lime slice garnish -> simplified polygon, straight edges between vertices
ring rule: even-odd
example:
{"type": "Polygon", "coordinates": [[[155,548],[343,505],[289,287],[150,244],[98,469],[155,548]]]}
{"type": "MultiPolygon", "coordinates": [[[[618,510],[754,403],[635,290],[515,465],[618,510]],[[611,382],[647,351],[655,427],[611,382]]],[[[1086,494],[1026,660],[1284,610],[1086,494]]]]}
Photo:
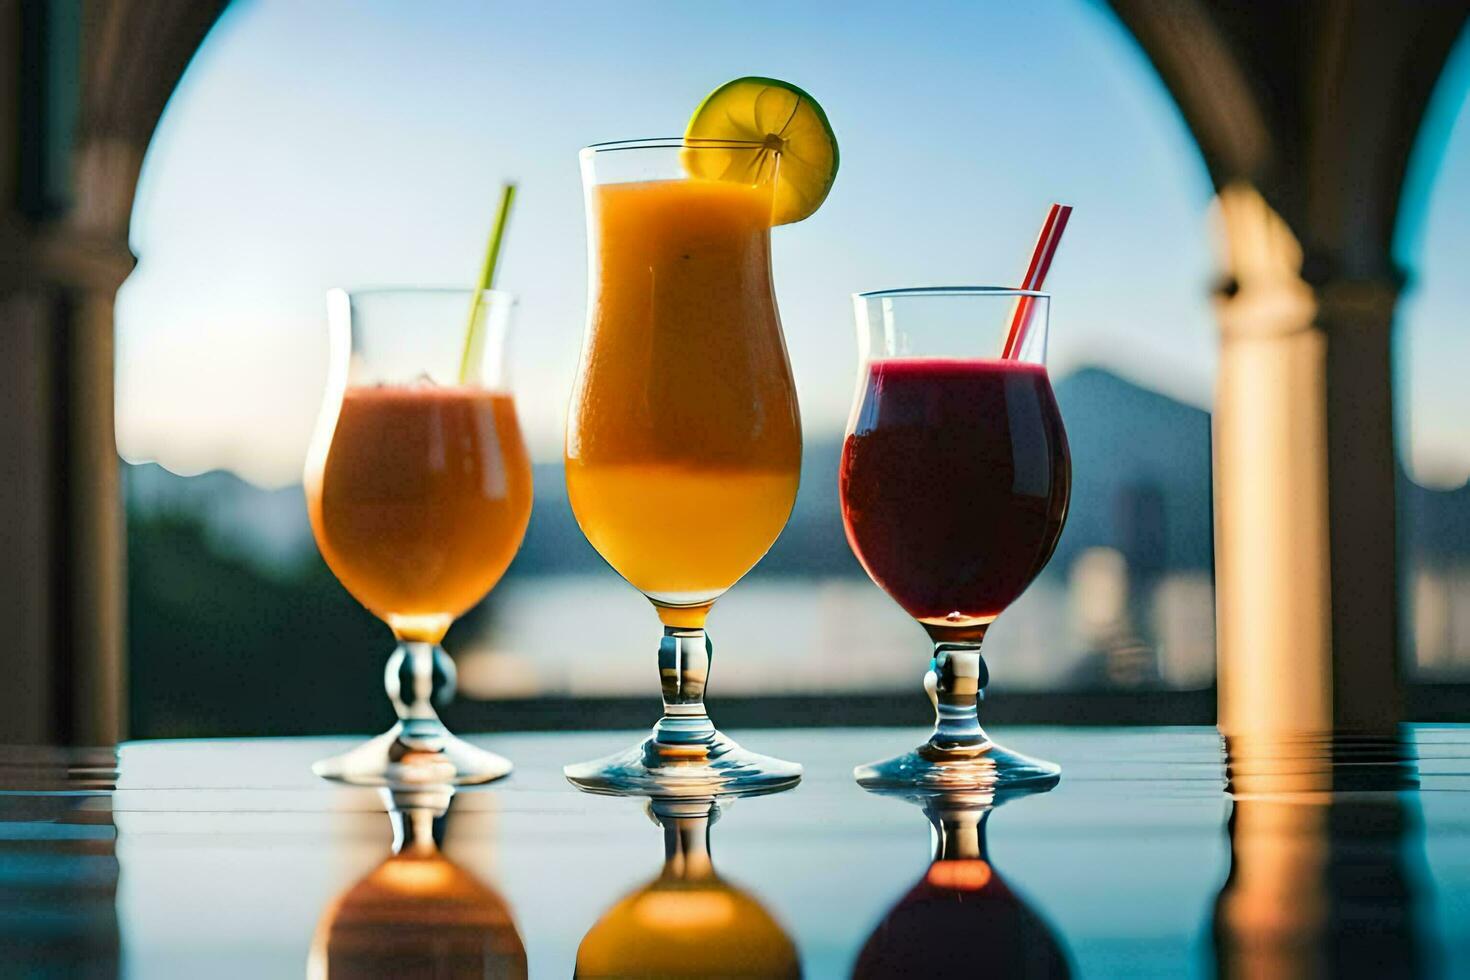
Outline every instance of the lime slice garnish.
{"type": "MultiPolygon", "coordinates": [[[[825,112],[809,94],[792,84],[770,78],[751,76],[730,81],[713,91],[693,113],[685,133],[686,140],[719,140],[761,144],[767,149],[780,153],[773,207],[773,225],[805,220],[821,206],[832,186],[840,162],[836,139],[825,112]]],[[[705,150],[685,155],[694,176],[723,179],[748,170],[748,165],[735,166],[735,157],[750,158],[750,149],[705,150]]]]}

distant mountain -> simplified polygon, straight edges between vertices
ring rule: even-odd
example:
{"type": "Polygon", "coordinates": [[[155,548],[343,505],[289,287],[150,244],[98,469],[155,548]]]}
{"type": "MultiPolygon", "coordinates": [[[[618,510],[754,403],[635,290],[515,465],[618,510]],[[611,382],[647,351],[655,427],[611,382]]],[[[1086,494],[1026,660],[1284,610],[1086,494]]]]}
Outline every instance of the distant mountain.
{"type": "MultiPolygon", "coordinates": [[[[803,455],[800,488],[791,519],[772,550],[752,574],[761,575],[862,575],[861,569],[846,544],[838,503],[837,474],[842,444],[834,439],[806,445],[803,455]]],[[[514,565],[515,574],[571,574],[601,571],[607,567],[585,539],[571,509],[565,487],[564,470],[560,464],[538,464],[534,470],[536,494],[535,507],[526,539],[514,565]]]]}
{"type": "MultiPolygon", "coordinates": [[[[1145,574],[1173,570],[1209,570],[1212,565],[1210,414],[1090,367],[1058,380],[1056,390],[1068,433],[1074,473],[1071,511],[1052,571],[1064,571],[1082,549],[1112,547],[1127,555],[1129,567],[1145,574]]],[[[128,506],[144,514],[174,511],[199,517],[218,546],[268,567],[286,567],[314,549],[299,487],[265,492],[223,471],[182,479],[152,464],[125,467],[128,506]]],[[[855,576],[862,574],[847,546],[841,523],[836,484],[841,442],[835,438],[808,443],[804,455],[801,487],[790,524],[754,575],[855,576]]],[[[570,509],[560,464],[535,466],[536,503],[526,541],[512,569],[515,576],[598,572],[604,567],[583,536],[570,509]]],[[[1430,549],[1470,555],[1470,488],[1445,495],[1406,484],[1400,498],[1405,513],[1413,518],[1412,541],[1430,549]]]]}
{"type": "MultiPolygon", "coordinates": [[[[1212,565],[1211,467],[1210,414],[1140,387],[1101,369],[1083,369],[1057,382],[1056,392],[1068,433],[1073,463],[1072,509],[1053,566],[1062,571],[1082,549],[1101,546],[1117,548],[1128,557],[1130,567],[1143,571],[1208,570],[1212,565]]],[[[808,443],[804,449],[801,485],[793,515],[783,534],[752,575],[862,575],[847,545],[841,521],[837,482],[842,442],[832,439],[808,443]]],[[[536,467],[536,513],[516,567],[518,574],[591,571],[603,566],[583,537],[568,504],[561,465],[536,467]]]]}
{"type": "Polygon", "coordinates": [[[1397,485],[1397,502],[1401,539],[1401,550],[1439,565],[1470,562],[1470,484],[1448,491],[1437,491],[1414,484],[1400,469],[1397,485]]]}
{"type": "MultiPolygon", "coordinates": [[[[316,552],[300,487],[263,491],[224,471],[180,478],[152,464],[123,467],[128,523],[128,623],[132,729],[140,737],[363,731],[387,724],[379,672],[362,666],[387,648],[384,628],[343,590],[316,552]],[[231,692],[264,690],[270,697],[235,697],[231,692]]],[[[1006,679],[1037,687],[1079,689],[1206,684],[1213,675],[1210,415],[1100,370],[1084,369],[1057,381],[1056,391],[1069,436],[1074,475],[1071,512],[1055,558],[1037,583],[998,624],[991,642],[1006,653],[1006,679]],[[1105,600],[1120,587],[1126,610],[1075,602],[1074,587],[1105,600]],[[1121,553],[1096,555],[1079,565],[1079,555],[1097,547],[1121,553]]],[[[790,524],[752,577],[769,583],[726,602],[720,628],[783,664],[813,654],[803,689],[831,692],[824,664],[843,663],[876,689],[891,683],[888,633],[906,637],[912,625],[866,583],[843,534],[837,487],[840,440],[812,440],[805,449],[800,490],[790,524]]],[[[568,504],[561,465],[535,466],[536,500],[527,538],[507,577],[530,588],[499,590],[455,627],[450,644],[462,650],[493,635],[497,657],[534,680],[546,615],[560,615],[565,601],[600,618],[622,616],[613,595],[635,603],[584,539],[568,504]],[[589,574],[598,582],[552,581],[550,577],[589,574]]],[[[1463,637],[1453,603],[1466,601],[1456,568],[1470,561],[1470,487],[1447,493],[1417,487],[1401,476],[1398,497],[1407,574],[1428,565],[1439,577],[1427,586],[1444,623],[1427,655],[1437,670],[1461,670],[1463,637]]],[[[607,673],[588,690],[621,690],[607,673]]]]}
{"type": "Polygon", "coordinates": [[[149,516],[183,516],[202,522],[214,547],[275,571],[294,566],[315,551],[301,486],[264,490],[226,471],[212,471],[193,477],[180,477],[155,464],[123,465],[124,495],[128,512],[149,516]]]}
{"type": "Polygon", "coordinates": [[[1073,489],[1068,522],[1053,563],[1064,569],[1083,548],[1103,546],[1116,548],[1128,556],[1130,568],[1146,571],[1211,569],[1213,563],[1211,425],[1209,413],[1133,384],[1102,369],[1084,368],[1056,382],[1056,393],[1067,431],[1073,466],[1073,489]]]}

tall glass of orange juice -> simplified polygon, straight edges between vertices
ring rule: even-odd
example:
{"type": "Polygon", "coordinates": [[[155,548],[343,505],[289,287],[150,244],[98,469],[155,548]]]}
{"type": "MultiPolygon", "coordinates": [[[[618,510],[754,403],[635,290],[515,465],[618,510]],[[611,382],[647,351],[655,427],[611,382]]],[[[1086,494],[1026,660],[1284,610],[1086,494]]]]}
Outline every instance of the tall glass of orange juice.
{"type": "Polygon", "coordinates": [[[482,599],[502,577],[523,539],[532,506],[532,471],[508,384],[504,353],[512,303],[509,293],[472,291],[387,289],[328,294],[331,364],[321,417],[307,457],[304,484],[310,521],[321,554],[344,588],[391,629],[398,644],[387,665],[385,684],[399,720],[391,730],[350,752],[315,764],[317,775],[367,785],[483,783],[509,773],[510,762],[450,735],[434,710],[453,696],[455,669],[439,643],[454,620],[482,599]]]}
{"type": "Polygon", "coordinates": [[[779,155],[762,144],[672,139],[596,145],[581,152],[589,237],[589,304],[584,348],[570,406],[564,457],[570,502],[584,534],[611,566],[649,599],[663,624],[659,658],[664,714],[646,741],[612,757],[566,767],[571,782],[593,792],[701,793],[784,789],[800,779],[800,766],[745,751],[715,729],[703,705],[712,651],[704,627],[711,605],[762,558],[786,524],[797,492],[801,454],[799,409],[771,281],[770,226],[779,155]]]}

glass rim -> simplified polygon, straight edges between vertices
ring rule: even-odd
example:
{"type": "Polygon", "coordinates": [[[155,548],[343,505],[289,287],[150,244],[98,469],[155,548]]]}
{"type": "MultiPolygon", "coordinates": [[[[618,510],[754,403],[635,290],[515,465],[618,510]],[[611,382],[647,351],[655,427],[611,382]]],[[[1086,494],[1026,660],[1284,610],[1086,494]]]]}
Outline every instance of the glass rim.
{"type": "Polygon", "coordinates": [[[646,138],[599,142],[585,146],[579,152],[579,156],[591,156],[603,153],[644,149],[754,149],[769,148],[765,142],[761,141],[730,139],[673,137],[646,138]]]}
{"type": "Polygon", "coordinates": [[[949,296],[1024,297],[1050,300],[1051,294],[1045,291],[1025,289],[1017,287],[961,285],[962,286],[950,286],[909,287],[858,292],[852,294],[854,298],[863,300],[891,298],[949,296]]]}
{"type": "MultiPolygon", "coordinates": [[[[332,287],[325,291],[329,294],[344,293],[350,297],[365,296],[379,296],[393,294],[437,296],[452,295],[471,296],[478,291],[472,287],[454,286],[387,286],[370,286],[358,288],[348,287],[332,287]]],[[[508,290],[497,288],[489,288],[479,291],[482,295],[512,300],[516,299],[516,294],[508,290]]]]}

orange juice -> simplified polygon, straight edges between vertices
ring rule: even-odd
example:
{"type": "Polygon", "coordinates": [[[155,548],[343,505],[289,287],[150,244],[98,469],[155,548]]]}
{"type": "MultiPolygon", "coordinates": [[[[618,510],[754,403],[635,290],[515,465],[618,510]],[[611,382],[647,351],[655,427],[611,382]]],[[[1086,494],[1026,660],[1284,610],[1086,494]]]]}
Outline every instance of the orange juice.
{"type": "Polygon", "coordinates": [[[527,527],[532,503],[531,469],[510,394],[468,387],[379,386],[347,388],[328,449],[308,465],[305,486],[311,524],[322,555],[335,575],[355,598],[390,625],[402,639],[437,642],[452,620],[480,600],[500,579],[513,558],[527,527]]]}
{"type": "Polygon", "coordinates": [[[798,408],[770,277],[771,188],[714,180],[688,179],[599,185],[592,189],[591,316],[566,439],[568,497],[588,541],[627,579],[660,604],[665,623],[700,626],[709,603],[747,572],[766,553],[788,519],[797,490],[801,449],[798,408]]]}

